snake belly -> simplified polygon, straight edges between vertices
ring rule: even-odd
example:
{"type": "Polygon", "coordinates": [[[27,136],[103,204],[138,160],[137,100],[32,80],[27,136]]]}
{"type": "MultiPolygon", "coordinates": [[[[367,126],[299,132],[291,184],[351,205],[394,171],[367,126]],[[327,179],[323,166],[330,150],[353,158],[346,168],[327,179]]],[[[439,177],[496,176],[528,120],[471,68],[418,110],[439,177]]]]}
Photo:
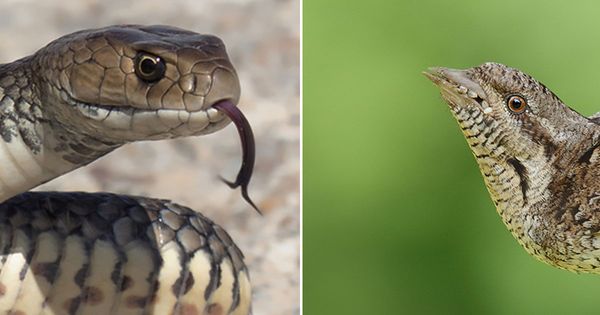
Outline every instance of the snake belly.
{"type": "Polygon", "coordinates": [[[223,229],[199,213],[166,200],[103,193],[25,192],[42,183],[87,164],[129,142],[208,134],[220,129],[231,122],[212,106],[224,100],[236,105],[239,97],[239,81],[219,38],[167,26],[121,25],[77,32],[57,39],[31,56],[0,66],[0,202],[0,255],[0,314],[249,314],[251,310],[251,288],[242,253],[223,229]]]}

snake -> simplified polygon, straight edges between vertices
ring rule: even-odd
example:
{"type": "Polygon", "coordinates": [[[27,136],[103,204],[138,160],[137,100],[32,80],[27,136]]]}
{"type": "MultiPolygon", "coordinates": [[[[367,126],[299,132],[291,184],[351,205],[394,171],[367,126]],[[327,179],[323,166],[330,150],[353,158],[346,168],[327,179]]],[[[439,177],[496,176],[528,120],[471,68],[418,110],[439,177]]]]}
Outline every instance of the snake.
{"type": "Polygon", "coordinates": [[[226,182],[233,188],[241,186],[244,198],[257,209],[246,193],[254,162],[254,141],[250,125],[237,106],[240,96],[239,78],[227,54],[223,41],[217,37],[170,26],[115,25],[101,28],[83,30],[60,37],[31,55],[0,66],[0,225],[0,314],[28,315],[43,314],[250,314],[252,290],[243,254],[224,229],[199,212],[167,200],[102,192],[28,192],[32,188],[87,164],[127,143],[211,134],[233,122],[238,127],[243,149],[243,162],[235,182],[226,182]]]}

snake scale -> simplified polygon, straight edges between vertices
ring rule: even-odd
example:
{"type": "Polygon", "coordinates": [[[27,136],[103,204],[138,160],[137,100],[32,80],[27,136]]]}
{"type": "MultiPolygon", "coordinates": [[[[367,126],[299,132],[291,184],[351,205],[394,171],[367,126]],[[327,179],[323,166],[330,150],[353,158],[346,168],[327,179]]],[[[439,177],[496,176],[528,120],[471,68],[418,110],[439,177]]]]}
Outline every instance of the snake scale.
{"type": "Polygon", "coordinates": [[[252,133],[247,122],[236,108],[240,92],[239,80],[220,39],[168,26],[121,25],[76,32],[59,38],[30,56],[0,66],[0,202],[0,287],[0,314],[30,315],[39,314],[250,314],[251,288],[242,253],[223,229],[199,213],[169,201],[104,193],[25,192],[33,187],[91,162],[128,142],[163,139],[206,134],[219,130],[232,121],[238,126],[244,147],[244,161],[237,179],[231,186],[240,186],[248,201],[246,190],[252,171],[254,153],[252,133]]]}

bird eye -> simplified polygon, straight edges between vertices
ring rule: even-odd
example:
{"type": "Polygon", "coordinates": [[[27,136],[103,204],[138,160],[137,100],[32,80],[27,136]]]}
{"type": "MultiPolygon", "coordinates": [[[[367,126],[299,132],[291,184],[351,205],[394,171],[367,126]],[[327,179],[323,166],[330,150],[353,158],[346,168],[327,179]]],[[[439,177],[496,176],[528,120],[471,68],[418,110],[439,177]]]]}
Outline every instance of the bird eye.
{"type": "Polygon", "coordinates": [[[143,80],[147,82],[154,82],[159,80],[163,78],[165,73],[166,67],[165,63],[162,58],[147,53],[141,52],[136,56],[135,61],[135,72],[138,77],[143,80]]]}
{"type": "Polygon", "coordinates": [[[511,111],[518,114],[523,113],[527,107],[527,102],[524,97],[523,97],[519,95],[512,95],[507,98],[507,105],[510,111],[511,111]]]}

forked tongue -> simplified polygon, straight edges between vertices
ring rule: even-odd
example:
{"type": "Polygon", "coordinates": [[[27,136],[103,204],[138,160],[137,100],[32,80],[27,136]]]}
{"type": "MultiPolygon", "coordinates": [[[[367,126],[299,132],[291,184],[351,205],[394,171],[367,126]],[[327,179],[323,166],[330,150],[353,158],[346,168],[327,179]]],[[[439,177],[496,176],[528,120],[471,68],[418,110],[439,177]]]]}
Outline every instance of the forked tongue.
{"type": "Polygon", "coordinates": [[[242,164],[235,181],[233,182],[227,180],[222,177],[220,179],[233,189],[241,186],[241,190],[243,198],[259,213],[262,214],[258,207],[254,203],[249,196],[247,189],[252,175],[255,159],[255,145],[253,133],[250,124],[243,114],[232,102],[225,100],[217,103],[212,106],[213,107],[230,118],[237,128],[241,140],[242,148],[242,164]]]}

